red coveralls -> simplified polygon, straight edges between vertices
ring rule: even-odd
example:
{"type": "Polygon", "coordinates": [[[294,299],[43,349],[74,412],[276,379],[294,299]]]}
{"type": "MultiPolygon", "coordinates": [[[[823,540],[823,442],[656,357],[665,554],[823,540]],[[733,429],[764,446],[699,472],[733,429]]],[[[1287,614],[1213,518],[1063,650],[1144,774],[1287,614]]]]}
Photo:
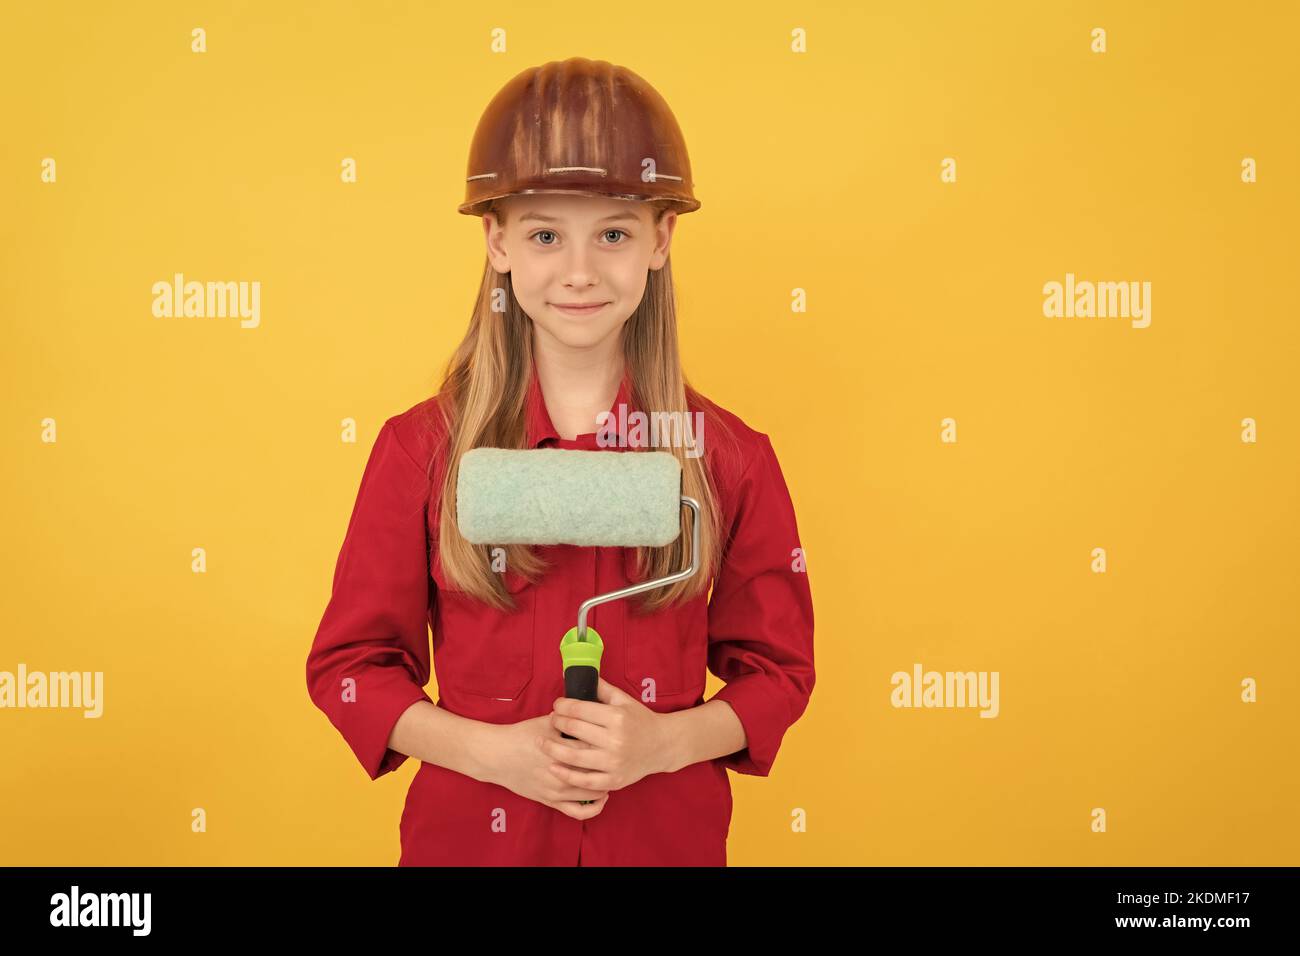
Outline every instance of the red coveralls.
{"type": "MultiPolygon", "coordinates": [[[[739,439],[739,456],[704,437],[705,459],[718,490],[727,537],[724,559],[709,595],[646,617],[631,615],[625,598],[595,607],[587,621],[604,639],[601,676],[641,701],[644,677],[655,678],[656,699],[643,704],[661,713],[700,705],[708,669],[726,684],[714,696],[732,706],[746,732],[747,746],[734,754],[647,777],[611,793],[601,814],[584,822],[504,788],[423,761],[410,785],[400,823],[401,865],[724,865],[733,800],[726,769],[766,777],[786,730],[804,712],[814,684],[812,604],[807,572],[794,569],[800,545],[793,506],[770,440],[711,402],[739,439]]],[[[514,613],[501,612],[448,587],[435,551],[439,521],[436,499],[446,461],[436,461],[431,483],[425,465],[442,455],[435,396],[384,422],[370,454],[335,569],[331,595],[305,665],[309,696],[342,735],[372,780],[394,770],[408,758],[386,746],[393,724],[412,703],[429,698],[430,639],[440,707],[469,719],[504,724],[548,714],[564,690],[559,643],[586,598],[627,586],[635,577],[635,548],[556,546],[538,548],[553,567],[535,586],[508,569],[503,580],[518,604],[514,613]],[[355,679],[355,700],[343,700],[344,678],[355,679]]],[[[528,446],[598,450],[595,431],[567,441],[558,436],[547,413],[534,366],[527,406],[528,446]]],[[[626,375],[610,412],[617,423],[620,402],[635,410],[626,375]]]]}

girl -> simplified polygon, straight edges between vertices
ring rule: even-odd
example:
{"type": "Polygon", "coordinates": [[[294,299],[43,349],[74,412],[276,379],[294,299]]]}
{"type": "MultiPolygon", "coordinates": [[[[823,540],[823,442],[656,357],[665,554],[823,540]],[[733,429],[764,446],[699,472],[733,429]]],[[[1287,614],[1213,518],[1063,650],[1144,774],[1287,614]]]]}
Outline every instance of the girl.
{"type": "Polygon", "coordinates": [[[476,308],[438,394],[385,421],[371,450],[334,574],[332,593],[307,660],[308,693],[348,743],[372,780],[419,758],[402,815],[400,865],[725,865],[732,799],[727,771],[768,775],[784,733],[805,709],[814,684],[812,603],[791,500],[770,439],[689,387],[679,361],[669,249],[678,214],[697,210],[682,133],[663,99],[631,70],[576,57],[524,71],[496,95],[475,131],[463,213],[482,217],[488,253],[476,308]],[[456,463],[466,450],[481,447],[671,451],[682,462],[682,493],[701,502],[701,569],[689,579],[595,607],[588,620],[605,641],[597,702],[565,699],[559,644],[582,600],[686,567],[693,530],[687,509],[679,539],[664,548],[482,547],[465,542],[455,526],[456,463]],[[688,427],[661,433],[644,425],[661,414],[688,427]],[[429,627],[439,696],[436,706],[424,690],[431,671],[429,627]],[[705,703],[706,668],[726,684],[705,703]]]}

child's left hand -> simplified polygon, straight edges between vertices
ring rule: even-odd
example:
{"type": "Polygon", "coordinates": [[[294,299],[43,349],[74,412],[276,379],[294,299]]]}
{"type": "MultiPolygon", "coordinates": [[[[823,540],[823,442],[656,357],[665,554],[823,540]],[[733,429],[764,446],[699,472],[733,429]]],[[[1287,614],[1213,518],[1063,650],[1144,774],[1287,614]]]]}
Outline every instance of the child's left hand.
{"type": "Polygon", "coordinates": [[[586,788],[611,791],[624,788],[650,774],[667,771],[669,741],[662,714],[655,712],[627,693],[598,677],[597,702],[561,697],[553,705],[551,724],[558,731],[572,735],[577,740],[541,739],[541,750],[556,761],[551,770],[561,781],[586,788]]]}

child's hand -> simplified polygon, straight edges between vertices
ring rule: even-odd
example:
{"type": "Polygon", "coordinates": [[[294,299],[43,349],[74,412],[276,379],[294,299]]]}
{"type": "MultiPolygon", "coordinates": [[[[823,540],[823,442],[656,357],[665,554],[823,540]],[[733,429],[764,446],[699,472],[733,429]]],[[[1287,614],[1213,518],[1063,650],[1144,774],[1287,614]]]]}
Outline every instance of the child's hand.
{"type": "Polygon", "coordinates": [[[554,808],[576,819],[588,819],[602,812],[608,797],[608,791],[582,786],[576,786],[562,779],[549,768],[553,762],[538,746],[541,738],[559,740],[559,732],[551,726],[549,714],[511,724],[500,725],[495,739],[496,745],[488,756],[489,774],[488,781],[504,787],[519,795],[554,808]],[[594,801],[583,805],[584,800],[594,801]]]}
{"type": "Polygon", "coordinates": [[[564,698],[557,699],[550,719],[555,730],[572,735],[577,740],[549,737],[539,742],[542,752],[555,760],[550,769],[565,784],[602,791],[622,789],[650,774],[667,771],[669,745],[663,717],[617,687],[599,677],[596,702],[564,698]]]}

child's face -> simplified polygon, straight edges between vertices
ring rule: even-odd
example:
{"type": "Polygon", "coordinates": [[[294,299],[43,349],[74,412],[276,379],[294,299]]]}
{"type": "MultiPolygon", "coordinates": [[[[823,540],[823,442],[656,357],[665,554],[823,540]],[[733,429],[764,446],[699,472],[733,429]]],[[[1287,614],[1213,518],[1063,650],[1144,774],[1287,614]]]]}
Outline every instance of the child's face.
{"type": "Polygon", "coordinates": [[[511,274],[514,293],[525,313],[533,320],[537,335],[549,338],[551,346],[583,350],[607,344],[611,336],[617,336],[642,299],[650,269],[659,270],[666,262],[677,213],[667,212],[656,226],[653,207],[644,202],[570,195],[524,195],[504,199],[504,228],[492,212],[483,217],[489,258],[496,271],[511,274]],[[583,312],[565,311],[560,306],[578,303],[605,303],[599,308],[583,312]]]}

